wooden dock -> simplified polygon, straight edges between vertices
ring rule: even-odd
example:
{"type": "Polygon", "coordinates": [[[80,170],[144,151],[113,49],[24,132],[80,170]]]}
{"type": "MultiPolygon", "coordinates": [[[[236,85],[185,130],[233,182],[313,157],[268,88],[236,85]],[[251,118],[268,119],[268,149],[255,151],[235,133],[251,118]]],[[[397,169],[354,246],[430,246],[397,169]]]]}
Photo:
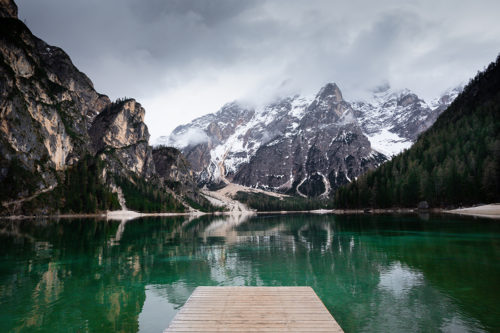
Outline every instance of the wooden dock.
{"type": "Polygon", "coordinates": [[[246,332],[250,331],[257,332],[344,332],[315,293],[311,287],[198,287],[175,317],[168,328],[163,332],[246,332]]]}

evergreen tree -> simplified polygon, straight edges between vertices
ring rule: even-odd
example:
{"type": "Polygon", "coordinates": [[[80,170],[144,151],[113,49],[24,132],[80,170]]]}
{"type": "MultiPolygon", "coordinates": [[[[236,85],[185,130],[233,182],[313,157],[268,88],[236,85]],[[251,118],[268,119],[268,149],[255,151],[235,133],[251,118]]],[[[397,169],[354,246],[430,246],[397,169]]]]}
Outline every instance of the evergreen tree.
{"type": "Polygon", "coordinates": [[[339,189],[335,196],[335,205],[340,208],[389,207],[393,206],[404,207],[414,207],[422,200],[428,201],[431,206],[451,206],[467,205],[483,202],[500,202],[500,57],[485,70],[481,72],[465,87],[463,91],[430,129],[422,134],[410,149],[400,154],[373,171],[369,172],[355,181],[339,189]]]}

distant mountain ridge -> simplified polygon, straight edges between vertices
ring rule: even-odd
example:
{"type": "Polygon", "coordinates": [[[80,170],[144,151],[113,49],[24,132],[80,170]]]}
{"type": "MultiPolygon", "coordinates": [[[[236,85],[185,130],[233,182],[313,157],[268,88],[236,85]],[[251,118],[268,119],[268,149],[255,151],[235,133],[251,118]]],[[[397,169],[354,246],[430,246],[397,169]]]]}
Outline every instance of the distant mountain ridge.
{"type": "Polygon", "coordinates": [[[393,156],[410,147],[420,134],[432,125],[440,114],[445,110],[462,90],[462,86],[447,90],[440,97],[435,99],[428,103],[407,89],[392,91],[388,85],[384,88],[374,92],[371,100],[353,102],[352,106],[365,134],[367,135],[374,149],[388,156],[393,156]]]}
{"type": "Polygon", "coordinates": [[[423,207],[453,207],[483,203],[500,203],[500,54],[495,61],[473,79],[469,83],[446,110],[442,113],[431,127],[421,135],[411,148],[375,170],[364,175],[350,184],[339,189],[335,197],[336,206],[340,208],[354,208],[423,207]]]}
{"type": "Polygon", "coordinates": [[[401,151],[410,147],[420,133],[427,129],[459,93],[460,88],[447,91],[437,100],[427,103],[409,90],[394,91],[387,86],[374,92],[372,99],[368,101],[350,102],[344,100],[338,86],[332,82],[322,88],[316,96],[295,96],[284,98],[260,108],[251,108],[237,102],[228,103],[216,113],[205,115],[175,129],[170,136],[159,138],[155,143],[175,146],[183,152],[190,163],[201,185],[212,185],[229,180],[243,185],[305,196],[328,196],[337,188],[380,164],[401,151]]]}

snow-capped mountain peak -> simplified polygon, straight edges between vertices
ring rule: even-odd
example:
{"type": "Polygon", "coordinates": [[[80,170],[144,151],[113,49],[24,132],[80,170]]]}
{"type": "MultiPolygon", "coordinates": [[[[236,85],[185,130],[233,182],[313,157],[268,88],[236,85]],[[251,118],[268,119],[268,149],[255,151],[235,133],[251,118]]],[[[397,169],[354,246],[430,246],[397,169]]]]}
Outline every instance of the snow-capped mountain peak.
{"type": "Polygon", "coordinates": [[[428,103],[409,90],[405,89],[393,90],[387,85],[382,89],[375,90],[371,98],[366,100],[359,101],[352,103],[353,108],[365,134],[367,135],[374,149],[390,157],[395,155],[405,149],[409,148],[416,139],[420,133],[432,125],[442,111],[451,103],[461,90],[461,87],[448,90],[434,101],[428,103]]]}
{"type": "Polygon", "coordinates": [[[458,87],[448,89],[440,96],[434,99],[430,102],[430,107],[434,109],[441,108],[445,108],[452,103],[457,96],[462,92],[464,85],[465,84],[461,84],[457,86],[458,87]]]}
{"type": "Polygon", "coordinates": [[[335,83],[328,83],[314,96],[295,96],[283,98],[262,107],[253,108],[234,102],[227,104],[214,114],[205,115],[175,129],[169,137],[162,137],[156,143],[176,146],[183,151],[202,184],[231,180],[244,185],[279,191],[287,191],[307,196],[328,195],[330,191],[356,177],[410,146],[421,132],[429,127],[456,95],[457,90],[451,90],[435,102],[429,104],[407,89],[395,90],[386,85],[375,90],[371,98],[351,103],[345,101],[339,88],[335,83]]]}

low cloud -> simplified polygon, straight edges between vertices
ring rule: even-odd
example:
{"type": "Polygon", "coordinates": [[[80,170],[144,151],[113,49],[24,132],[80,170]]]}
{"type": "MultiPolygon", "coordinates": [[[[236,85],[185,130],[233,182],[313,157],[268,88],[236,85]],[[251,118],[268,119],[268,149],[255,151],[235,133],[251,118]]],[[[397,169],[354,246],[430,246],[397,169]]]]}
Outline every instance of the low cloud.
{"type": "Polygon", "coordinates": [[[167,145],[175,147],[180,149],[185,147],[192,146],[203,143],[208,142],[209,138],[205,132],[201,129],[197,128],[190,128],[177,134],[173,134],[168,138],[167,145]]]}
{"type": "Polygon", "coordinates": [[[357,99],[373,87],[388,81],[394,89],[409,88],[425,99],[431,99],[447,89],[469,79],[498,56],[500,41],[500,2],[494,0],[447,2],[424,0],[405,2],[398,0],[363,1],[299,0],[248,0],[244,1],[222,0],[207,1],[189,0],[73,0],[17,0],[20,18],[25,20],[34,33],[52,44],[60,46],[68,52],[76,65],[92,79],[97,90],[112,97],[133,96],[147,108],[146,120],[153,139],[168,134],[177,126],[203,114],[214,112],[224,104],[238,98],[256,104],[283,95],[296,93],[315,94],[326,82],[337,82],[347,100],[357,99]]]}

